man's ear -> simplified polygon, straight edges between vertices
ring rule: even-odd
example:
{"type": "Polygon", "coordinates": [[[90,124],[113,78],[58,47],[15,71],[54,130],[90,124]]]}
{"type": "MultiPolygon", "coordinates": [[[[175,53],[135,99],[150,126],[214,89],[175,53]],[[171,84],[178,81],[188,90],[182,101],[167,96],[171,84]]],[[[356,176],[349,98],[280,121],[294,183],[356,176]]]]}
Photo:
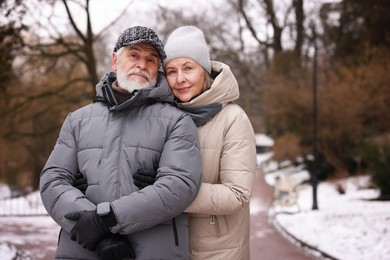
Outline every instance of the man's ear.
{"type": "Polygon", "coordinates": [[[117,55],[114,51],[112,54],[112,70],[115,71],[117,70],[117,55]]]}

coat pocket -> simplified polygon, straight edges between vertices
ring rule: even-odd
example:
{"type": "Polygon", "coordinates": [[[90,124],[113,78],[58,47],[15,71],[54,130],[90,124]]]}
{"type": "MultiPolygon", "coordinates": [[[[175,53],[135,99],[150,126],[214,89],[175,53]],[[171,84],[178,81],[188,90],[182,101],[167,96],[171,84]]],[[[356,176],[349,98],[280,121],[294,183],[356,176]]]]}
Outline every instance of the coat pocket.
{"type": "Polygon", "coordinates": [[[216,218],[216,224],[218,227],[219,232],[219,236],[223,236],[227,234],[228,234],[229,230],[228,223],[225,215],[221,215],[219,216],[215,216],[216,218]]]}
{"type": "Polygon", "coordinates": [[[182,213],[181,215],[151,228],[128,235],[128,238],[134,249],[137,259],[187,259],[189,247],[188,244],[188,221],[186,216],[184,217],[182,213]]]}

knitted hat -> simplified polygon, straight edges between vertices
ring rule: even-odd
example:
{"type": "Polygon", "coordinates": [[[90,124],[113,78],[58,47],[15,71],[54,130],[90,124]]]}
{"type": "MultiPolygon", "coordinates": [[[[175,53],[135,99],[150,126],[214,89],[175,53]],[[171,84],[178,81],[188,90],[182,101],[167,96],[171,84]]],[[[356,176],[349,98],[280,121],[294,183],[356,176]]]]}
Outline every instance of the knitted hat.
{"type": "Polygon", "coordinates": [[[113,51],[115,52],[124,46],[130,46],[142,43],[148,43],[155,47],[158,52],[161,59],[162,60],[166,58],[166,55],[164,51],[164,45],[153,30],[149,28],[140,26],[134,26],[136,27],[131,27],[125,30],[119,37],[117,41],[113,51]]]}
{"type": "Polygon", "coordinates": [[[165,51],[167,55],[166,59],[164,61],[164,68],[167,62],[175,58],[189,58],[200,64],[210,75],[211,71],[211,62],[207,44],[202,31],[198,28],[194,26],[182,26],[173,31],[169,36],[165,45],[165,51]]]}

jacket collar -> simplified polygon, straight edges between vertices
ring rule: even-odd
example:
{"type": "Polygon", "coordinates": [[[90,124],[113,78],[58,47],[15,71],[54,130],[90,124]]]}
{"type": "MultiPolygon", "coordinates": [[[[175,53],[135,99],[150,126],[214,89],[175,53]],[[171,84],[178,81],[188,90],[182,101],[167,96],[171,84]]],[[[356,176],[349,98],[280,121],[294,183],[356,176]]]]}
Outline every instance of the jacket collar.
{"type": "Polygon", "coordinates": [[[132,96],[121,104],[120,105],[115,97],[114,92],[112,88],[112,84],[116,81],[116,72],[111,72],[106,74],[96,86],[96,95],[95,102],[105,102],[111,111],[119,111],[147,103],[160,102],[174,103],[174,98],[173,94],[170,89],[163,73],[159,72],[157,76],[157,83],[155,87],[146,88],[138,91],[133,92],[132,96]]]}

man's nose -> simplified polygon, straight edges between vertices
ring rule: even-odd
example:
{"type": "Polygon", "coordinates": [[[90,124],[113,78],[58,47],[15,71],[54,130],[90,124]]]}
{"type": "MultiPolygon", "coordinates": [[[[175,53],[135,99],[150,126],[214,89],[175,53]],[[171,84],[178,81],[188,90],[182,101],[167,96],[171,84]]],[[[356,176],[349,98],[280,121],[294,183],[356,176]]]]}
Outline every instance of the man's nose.
{"type": "Polygon", "coordinates": [[[137,67],[143,70],[146,69],[146,64],[147,64],[145,59],[141,59],[137,61],[137,67]]]}

